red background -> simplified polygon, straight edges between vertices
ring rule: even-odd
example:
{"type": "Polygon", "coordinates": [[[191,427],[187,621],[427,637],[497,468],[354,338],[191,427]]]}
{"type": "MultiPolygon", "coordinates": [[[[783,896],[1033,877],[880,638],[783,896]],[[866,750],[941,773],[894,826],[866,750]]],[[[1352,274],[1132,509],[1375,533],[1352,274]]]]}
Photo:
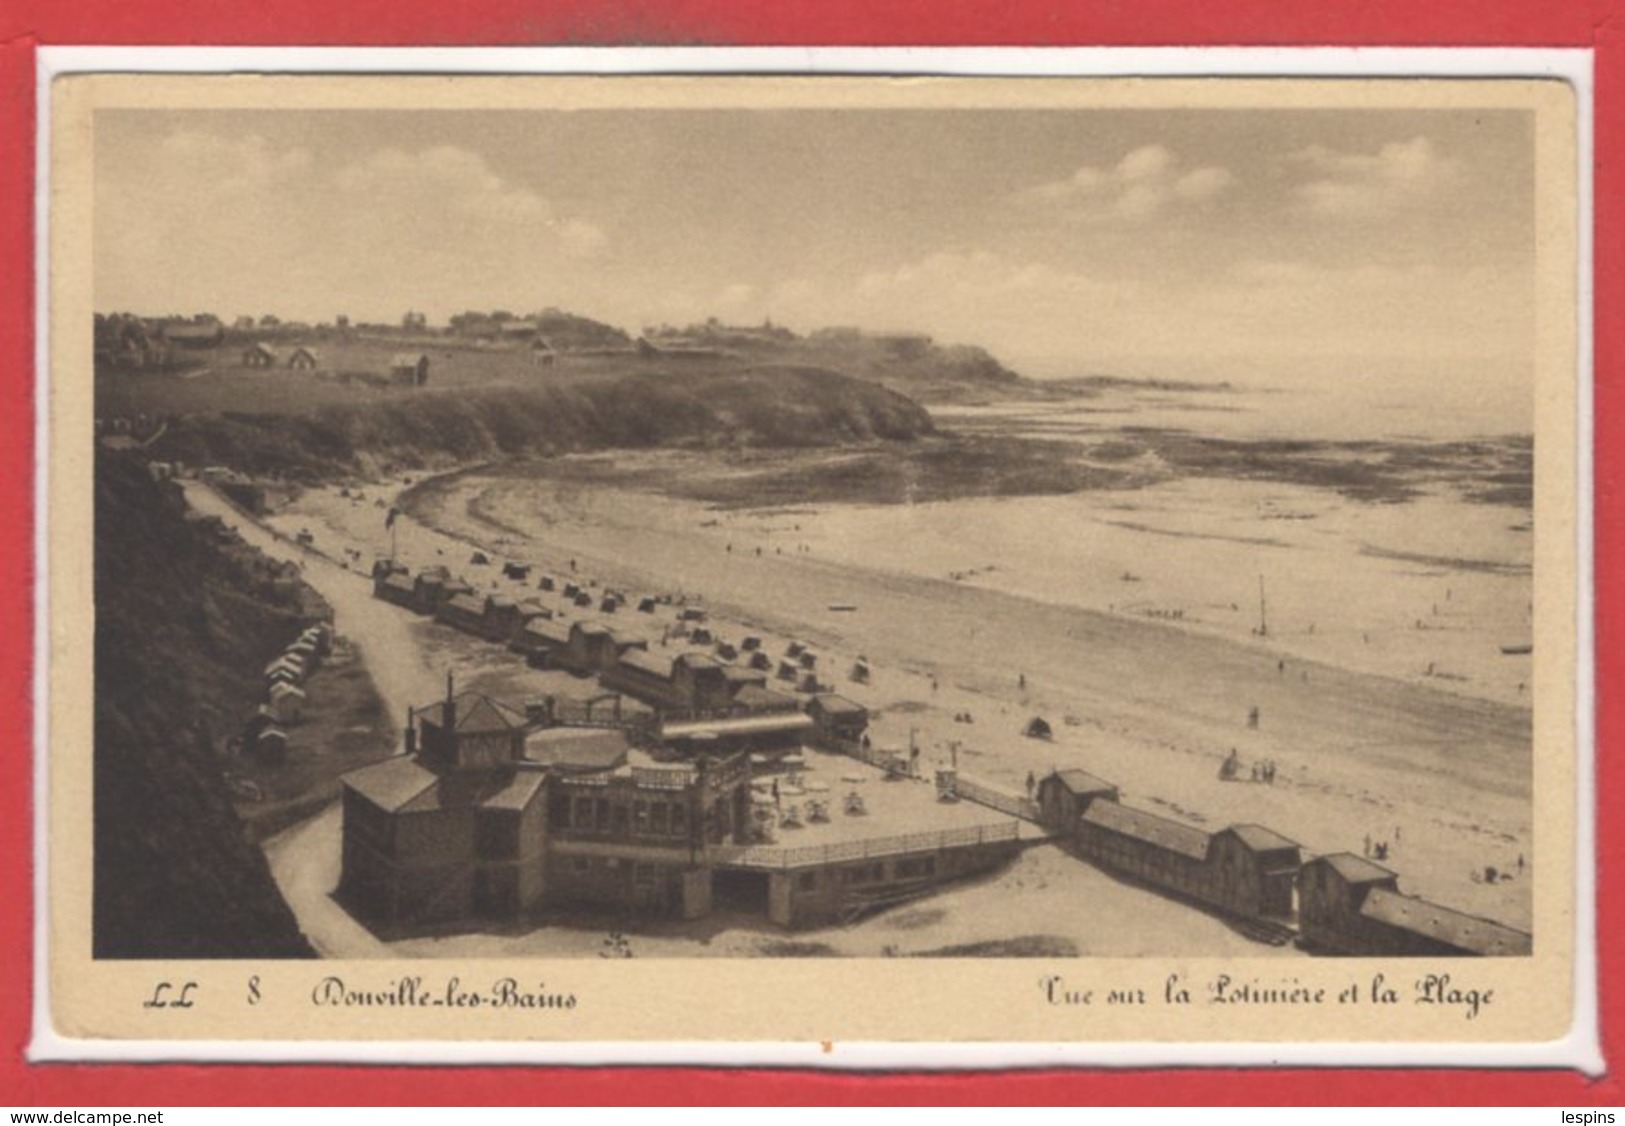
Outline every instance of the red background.
{"type": "MultiPolygon", "coordinates": [[[[1595,48],[1595,245],[1597,684],[1606,686],[1619,671],[1625,538],[1616,526],[1625,408],[1618,377],[1625,335],[1625,271],[1625,1],[1395,0],[1002,0],[996,7],[959,0],[656,0],[468,0],[455,4],[403,4],[396,0],[288,0],[233,8],[207,0],[9,0],[0,11],[0,295],[0,378],[9,408],[0,412],[0,518],[11,581],[0,586],[0,748],[8,780],[0,794],[0,1104],[103,1105],[606,1103],[991,1103],[1618,1104],[1625,1101],[1615,1077],[1593,1080],[1572,1072],[1281,1070],[1240,1073],[1221,1070],[1111,1071],[1059,1070],[973,1074],[852,1075],[763,1070],[314,1067],[25,1064],[32,1001],[31,732],[33,483],[33,206],[36,46],[78,44],[315,45],[1204,45],[1555,46],[1595,48]]],[[[1625,1008],[1619,1004],[1625,897],[1598,894],[1604,1049],[1610,1056],[1625,1034],[1625,1008]]],[[[1625,761],[1605,752],[1625,727],[1625,707],[1598,687],[1598,794],[1613,795],[1625,781],[1625,761]]],[[[1598,889],[1610,887],[1625,853],[1625,820],[1599,817],[1598,889]]]]}

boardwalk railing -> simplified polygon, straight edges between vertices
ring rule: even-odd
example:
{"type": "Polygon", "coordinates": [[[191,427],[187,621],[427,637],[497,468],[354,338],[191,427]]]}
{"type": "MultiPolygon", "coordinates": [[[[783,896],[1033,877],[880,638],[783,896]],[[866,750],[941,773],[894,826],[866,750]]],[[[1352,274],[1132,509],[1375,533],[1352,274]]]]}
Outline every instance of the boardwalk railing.
{"type": "Polygon", "coordinates": [[[842,738],[832,735],[825,735],[821,741],[826,748],[848,756],[880,769],[896,773],[908,773],[908,760],[907,752],[862,745],[861,741],[842,738]]]}
{"type": "Polygon", "coordinates": [[[1012,823],[964,827],[939,831],[836,843],[828,845],[782,848],[769,845],[735,846],[710,846],[708,855],[712,862],[721,866],[767,869],[789,869],[909,854],[938,852],[947,849],[1018,840],[1018,825],[1012,823]]]}
{"type": "Polygon", "coordinates": [[[954,791],[961,798],[1028,821],[1037,822],[1039,818],[1039,808],[1035,800],[1025,796],[1000,789],[990,784],[959,774],[954,781],[954,791]]]}

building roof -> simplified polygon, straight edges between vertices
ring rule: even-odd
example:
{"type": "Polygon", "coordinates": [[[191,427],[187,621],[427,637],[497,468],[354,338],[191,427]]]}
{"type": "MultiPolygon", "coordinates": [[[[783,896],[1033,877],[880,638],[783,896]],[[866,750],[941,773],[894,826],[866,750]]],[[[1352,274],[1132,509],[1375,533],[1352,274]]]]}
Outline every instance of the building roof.
{"type": "Polygon", "coordinates": [[[527,636],[553,644],[564,644],[568,642],[570,631],[563,623],[553,619],[537,618],[526,623],[523,633],[527,636]]]}
{"type": "Polygon", "coordinates": [[[423,353],[400,352],[393,355],[390,362],[391,368],[415,367],[421,362],[427,362],[427,356],[423,353]]]}
{"type": "Polygon", "coordinates": [[[1229,826],[1228,830],[1238,837],[1247,848],[1254,852],[1263,852],[1300,849],[1302,846],[1262,826],[1250,823],[1229,826]]]}
{"type": "Polygon", "coordinates": [[[512,597],[501,594],[491,594],[486,596],[485,605],[487,609],[505,610],[514,608],[518,605],[512,597]]]}
{"type": "Polygon", "coordinates": [[[450,608],[466,611],[476,616],[481,616],[484,612],[484,602],[471,594],[465,593],[453,596],[446,605],[450,608]]]}
{"type": "Polygon", "coordinates": [[[631,746],[624,732],[617,728],[576,727],[562,726],[533,731],[526,737],[524,755],[527,760],[559,770],[573,772],[601,772],[614,769],[625,762],[631,746]]]}
{"type": "Polygon", "coordinates": [[[795,710],[799,707],[797,699],[793,696],[770,689],[763,684],[746,684],[733,695],[734,705],[756,711],[786,711],[795,710]]]}
{"type": "Polygon", "coordinates": [[[1316,858],[1315,862],[1323,862],[1332,868],[1345,882],[1353,884],[1378,883],[1397,879],[1397,873],[1363,858],[1347,852],[1340,852],[1316,858]]]}
{"type": "Polygon", "coordinates": [[[246,348],[244,352],[252,352],[272,357],[279,355],[276,349],[262,341],[253,343],[246,348]]]}
{"type": "Polygon", "coordinates": [[[1486,956],[1530,954],[1532,941],[1530,935],[1496,923],[1384,888],[1374,888],[1367,896],[1361,908],[1361,915],[1426,937],[1459,949],[1486,956]]]}
{"type": "Polygon", "coordinates": [[[834,693],[816,695],[809,703],[809,707],[815,707],[825,714],[833,716],[867,716],[868,712],[864,706],[834,693]]]}
{"type": "Polygon", "coordinates": [[[517,771],[509,775],[443,778],[408,756],[396,756],[343,775],[344,784],[387,813],[408,813],[473,805],[487,808],[521,810],[530,805],[545,784],[546,775],[540,771],[517,771]]]}
{"type": "Polygon", "coordinates": [[[572,635],[579,633],[585,636],[597,636],[612,637],[611,631],[603,624],[593,621],[577,621],[569,628],[572,635]]]}
{"type": "Polygon", "coordinates": [[[415,582],[405,575],[397,572],[387,576],[384,581],[384,585],[389,588],[407,593],[415,592],[415,582]]]}
{"type": "Polygon", "coordinates": [[[545,785],[547,775],[542,771],[520,770],[515,772],[506,785],[487,796],[480,803],[482,808],[495,809],[522,810],[529,806],[545,785]]]}
{"type": "Polygon", "coordinates": [[[766,675],[764,671],[740,666],[728,665],[723,667],[724,675],[729,681],[748,686],[753,684],[760,685],[765,683],[766,675]]]}
{"type": "Polygon", "coordinates": [[[376,806],[388,812],[399,812],[414,800],[430,791],[438,780],[434,773],[407,756],[396,756],[350,772],[342,777],[343,783],[376,806]]]}
{"type": "Polygon", "coordinates": [[[290,696],[305,697],[306,693],[303,689],[297,686],[279,682],[270,686],[269,695],[273,700],[290,696]]]}
{"type": "MultiPolygon", "coordinates": [[[[469,691],[457,695],[452,699],[456,706],[456,731],[469,733],[508,731],[525,728],[530,721],[524,713],[480,693],[469,691]]],[[[437,726],[444,726],[445,702],[437,703],[418,709],[417,714],[422,719],[437,726]]]]}
{"type": "Polygon", "coordinates": [[[776,734],[807,730],[813,726],[812,718],[798,711],[672,723],[661,726],[661,738],[669,740],[776,734]]]}
{"type": "Polygon", "coordinates": [[[1093,802],[1085,812],[1082,821],[1119,834],[1137,839],[1195,859],[1206,859],[1210,836],[1205,831],[1143,811],[1132,809],[1115,802],[1093,802]]]}
{"type": "Polygon", "coordinates": [[[1118,789],[1115,785],[1079,769],[1068,769],[1055,772],[1050,776],[1075,795],[1096,794],[1114,792],[1118,789]]]}
{"type": "Polygon", "coordinates": [[[313,361],[319,360],[319,351],[311,347],[301,345],[293,349],[289,359],[295,358],[301,355],[307,356],[313,361]]]}
{"type": "Polygon", "coordinates": [[[638,649],[630,649],[619,656],[618,664],[634,670],[664,679],[669,678],[671,670],[670,661],[646,650],[638,649]]]}

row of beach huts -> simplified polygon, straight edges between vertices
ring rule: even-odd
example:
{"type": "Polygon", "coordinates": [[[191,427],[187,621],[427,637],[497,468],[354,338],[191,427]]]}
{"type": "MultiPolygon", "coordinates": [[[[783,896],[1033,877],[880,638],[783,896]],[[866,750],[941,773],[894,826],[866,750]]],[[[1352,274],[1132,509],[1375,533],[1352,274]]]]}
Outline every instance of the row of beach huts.
{"type": "MultiPolygon", "coordinates": [[[[776,663],[757,636],[745,636],[736,644],[712,636],[703,609],[678,607],[673,635],[687,647],[672,655],[651,651],[649,640],[586,617],[566,623],[537,599],[522,600],[500,592],[481,593],[443,567],[426,568],[413,574],[399,564],[380,560],[373,572],[375,596],[522,654],[533,667],[554,668],[597,678],[604,689],[641,701],[672,723],[702,719],[724,722],[708,728],[714,736],[734,734],[758,746],[795,740],[806,733],[795,717],[811,711],[827,731],[851,740],[860,737],[869,720],[864,707],[828,691],[819,677],[818,652],[803,643],[792,641],[776,663]],[[781,722],[764,724],[761,717],[784,716],[781,722]],[[758,721],[727,726],[727,719],[758,721]]],[[[553,591],[575,607],[608,615],[633,602],[615,591],[593,594],[578,584],[543,578],[537,589],[553,591]]],[[[651,614],[664,605],[657,598],[638,598],[635,612],[651,614]]],[[[867,665],[860,665],[853,674],[866,679],[867,665]]]]}
{"type": "Polygon", "coordinates": [[[307,628],[264,668],[265,698],[250,721],[244,734],[244,745],[256,758],[266,762],[278,762],[286,756],[289,728],[302,719],[307,699],[306,682],[333,651],[334,633],[330,623],[319,622],[307,628]]]}
{"type": "Polygon", "coordinates": [[[1090,863],[1143,885],[1215,911],[1234,921],[1245,934],[1264,941],[1285,942],[1295,933],[1301,946],[1318,953],[1363,956],[1514,956],[1531,953],[1530,934],[1400,892],[1397,872],[1348,852],[1306,858],[1302,846],[1259,824],[1240,824],[1212,832],[1123,804],[1117,787],[1082,770],[1060,770],[1042,779],[1036,789],[1041,823],[1090,863]]]}

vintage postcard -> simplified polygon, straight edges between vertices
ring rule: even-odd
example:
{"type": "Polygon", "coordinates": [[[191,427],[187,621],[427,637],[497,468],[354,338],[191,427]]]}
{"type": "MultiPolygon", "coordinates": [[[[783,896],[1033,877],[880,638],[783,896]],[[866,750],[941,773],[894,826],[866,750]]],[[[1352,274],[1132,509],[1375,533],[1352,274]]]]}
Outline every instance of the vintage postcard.
{"type": "Polygon", "coordinates": [[[1584,1008],[1576,923],[1590,894],[1575,837],[1587,758],[1576,734],[1582,452],[1576,90],[1564,80],[1390,80],[74,75],[51,89],[46,990],[43,1031],[59,1046],[172,1041],[180,1058],[226,1043],[324,1043],[340,1059],[410,1041],[525,1045],[540,1059],[584,1043],[620,1060],[655,1042],[819,1043],[832,1063],[852,1041],[1071,1045],[1202,1044],[1309,1045],[1543,1045],[1568,1038],[1584,1008]]]}

